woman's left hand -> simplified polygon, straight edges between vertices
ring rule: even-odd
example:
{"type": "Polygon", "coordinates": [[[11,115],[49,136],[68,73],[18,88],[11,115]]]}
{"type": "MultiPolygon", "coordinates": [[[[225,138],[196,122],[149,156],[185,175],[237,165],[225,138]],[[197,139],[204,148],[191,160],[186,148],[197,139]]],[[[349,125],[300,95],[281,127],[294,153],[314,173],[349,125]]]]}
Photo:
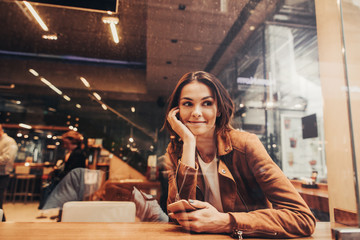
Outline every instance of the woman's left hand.
{"type": "Polygon", "coordinates": [[[226,213],[221,213],[214,207],[209,203],[197,200],[190,200],[193,206],[200,209],[190,212],[169,213],[169,217],[176,219],[181,226],[185,229],[189,231],[199,232],[218,233],[227,233],[231,232],[231,224],[230,215],[226,213]]]}

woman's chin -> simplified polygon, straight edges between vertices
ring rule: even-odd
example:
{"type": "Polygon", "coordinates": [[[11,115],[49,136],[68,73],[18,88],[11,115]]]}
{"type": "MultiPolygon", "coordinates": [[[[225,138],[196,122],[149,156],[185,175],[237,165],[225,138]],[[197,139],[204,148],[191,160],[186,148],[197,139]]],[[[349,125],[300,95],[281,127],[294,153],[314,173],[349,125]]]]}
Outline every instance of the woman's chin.
{"type": "Polygon", "coordinates": [[[203,129],[205,128],[189,128],[191,132],[192,132],[195,137],[205,137],[207,136],[212,137],[214,134],[214,128],[209,129],[207,128],[203,129]]]}

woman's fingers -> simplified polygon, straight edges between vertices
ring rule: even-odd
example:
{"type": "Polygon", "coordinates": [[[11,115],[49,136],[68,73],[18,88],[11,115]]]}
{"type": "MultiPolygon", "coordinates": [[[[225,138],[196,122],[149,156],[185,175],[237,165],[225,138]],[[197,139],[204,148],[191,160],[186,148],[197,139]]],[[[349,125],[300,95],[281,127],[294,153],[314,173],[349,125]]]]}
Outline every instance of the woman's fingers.
{"type": "Polygon", "coordinates": [[[171,109],[169,112],[168,116],[168,120],[170,123],[171,125],[171,122],[178,120],[179,122],[179,120],[176,115],[179,113],[179,108],[176,107],[176,108],[171,109]]]}
{"type": "Polygon", "coordinates": [[[189,199],[189,203],[196,208],[201,209],[205,208],[209,208],[212,206],[209,203],[202,201],[189,199]]]}
{"type": "Polygon", "coordinates": [[[179,117],[180,109],[177,107],[174,108],[169,111],[169,113],[167,119],[171,127],[178,135],[183,141],[190,140],[192,141],[194,138],[194,136],[187,126],[181,121],[179,117]]]}
{"type": "Polygon", "coordinates": [[[177,217],[176,219],[178,222],[185,230],[189,231],[200,232],[202,231],[200,225],[201,227],[201,222],[198,221],[197,214],[196,215],[197,210],[190,212],[176,213],[177,217]]]}

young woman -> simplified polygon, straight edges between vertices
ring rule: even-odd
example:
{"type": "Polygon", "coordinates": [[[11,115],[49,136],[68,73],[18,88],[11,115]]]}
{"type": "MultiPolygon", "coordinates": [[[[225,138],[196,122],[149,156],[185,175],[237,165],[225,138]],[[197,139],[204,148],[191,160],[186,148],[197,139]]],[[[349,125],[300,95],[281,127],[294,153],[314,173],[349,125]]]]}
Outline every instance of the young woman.
{"type": "Polygon", "coordinates": [[[280,169],[272,160],[256,135],[233,129],[230,124],[234,109],[230,96],[217,78],[209,73],[199,71],[185,74],[179,81],[170,97],[167,111],[165,125],[171,134],[171,140],[166,153],[166,159],[169,170],[169,185],[168,204],[183,199],[189,200],[197,210],[189,212],[169,213],[169,217],[181,224],[185,229],[196,232],[225,233],[232,233],[235,237],[248,236],[282,238],[306,236],[313,234],[315,226],[315,219],[307,205],[280,169]]]}

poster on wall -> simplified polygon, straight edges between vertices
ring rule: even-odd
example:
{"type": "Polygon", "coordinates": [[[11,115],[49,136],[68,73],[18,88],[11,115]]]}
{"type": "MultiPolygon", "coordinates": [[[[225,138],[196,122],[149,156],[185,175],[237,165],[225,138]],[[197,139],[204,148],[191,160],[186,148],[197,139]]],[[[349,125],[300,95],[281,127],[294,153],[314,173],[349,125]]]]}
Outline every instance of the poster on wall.
{"type": "MultiPolygon", "coordinates": [[[[310,138],[307,132],[304,136],[304,120],[313,119],[313,115],[310,115],[311,117],[285,115],[281,115],[281,135],[282,157],[282,165],[283,171],[287,177],[291,179],[296,178],[300,179],[303,178],[309,178],[313,171],[317,171],[320,175],[325,175],[324,170],[326,167],[324,166],[323,151],[318,132],[312,133],[310,138]]],[[[317,124],[316,120],[310,124],[317,124]]]]}

